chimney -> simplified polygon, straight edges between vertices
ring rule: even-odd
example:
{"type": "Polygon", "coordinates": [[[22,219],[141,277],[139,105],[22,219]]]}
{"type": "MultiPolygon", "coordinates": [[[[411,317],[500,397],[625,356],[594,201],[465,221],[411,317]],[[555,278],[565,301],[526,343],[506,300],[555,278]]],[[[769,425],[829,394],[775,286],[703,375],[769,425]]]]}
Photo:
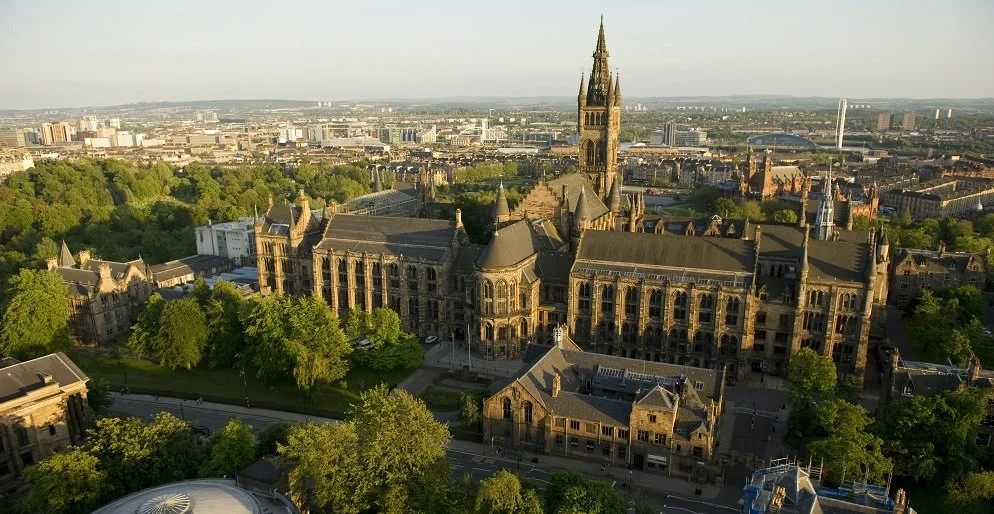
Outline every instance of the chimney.
{"type": "Polygon", "coordinates": [[[455,213],[455,217],[456,227],[462,227],[463,225],[461,209],[456,208],[455,213]]]}
{"type": "Polygon", "coordinates": [[[57,268],[58,266],[58,262],[57,258],[52,257],[54,258],[50,258],[46,259],[46,265],[48,270],[53,270],[57,268]]]}
{"type": "Polygon", "coordinates": [[[552,390],[550,395],[557,398],[561,390],[561,378],[558,373],[553,376],[552,390]]]}
{"type": "Polygon", "coordinates": [[[905,493],[904,489],[899,488],[895,494],[894,501],[894,505],[893,514],[903,514],[906,512],[908,504],[907,503],[906,493],[905,493]]]}
{"type": "Polygon", "coordinates": [[[944,241],[940,240],[939,242],[938,251],[938,256],[941,257],[945,254],[946,249],[946,245],[944,241]]]}
{"type": "Polygon", "coordinates": [[[54,382],[52,375],[46,372],[40,372],[38,373],[39,381],[43,384],[50,384],[54,382]]]}
{"type": "Polygon", "coordinates": [[[77,256],[80,268],[82,269],[87,261],[91,260],[91,254],[89,250],[81,250],[77,256]]]}
{"type": "Polygon", "coordinates": [[[104,262],[99,265],[98,269],[99,275],[99,279],[101,282],[112,279],[110,265],[104,262]]]}

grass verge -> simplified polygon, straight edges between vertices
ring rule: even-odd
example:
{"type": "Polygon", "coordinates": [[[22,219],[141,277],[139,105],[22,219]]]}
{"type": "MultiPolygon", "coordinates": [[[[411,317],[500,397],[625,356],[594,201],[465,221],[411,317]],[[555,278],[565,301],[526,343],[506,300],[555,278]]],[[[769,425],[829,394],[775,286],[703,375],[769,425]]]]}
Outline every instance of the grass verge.
{"type": "Polygon", "coordinates": [[[117,391],[127,386],[130,392],[193,399],[202,398],[206,401],[243,405],[246,399],[246,383],[249,402],[253,407],[287,411],[332,418],[344,418],[350,406],[359,399],[360,383],[368,389],[382,383],[395,387],[414,370],[379,371],[359,369],[351,370],[344,380],[331,384],[318,384],[309,394],[299,391],[291,381],[274,383],[262,382],[250,376],[245,381],[238,370],[201,368],[189,370],[171,370],[143,359],[127,357],[121,359],[114,357],[74,353],[71,358],[92,378],[105,378],[117,391]]]}
{"type": "Polygon", "coordinates": [[[463,393],[469,393],[475,395],[478,402],[482,403],[487,394],[485,390],[470,390],[459,392],[447,390],[432,386],[428,386],[419,396],[432,411],[447,412],[451,412],[458,411],[461,406],[461,398],[463,393]]]}

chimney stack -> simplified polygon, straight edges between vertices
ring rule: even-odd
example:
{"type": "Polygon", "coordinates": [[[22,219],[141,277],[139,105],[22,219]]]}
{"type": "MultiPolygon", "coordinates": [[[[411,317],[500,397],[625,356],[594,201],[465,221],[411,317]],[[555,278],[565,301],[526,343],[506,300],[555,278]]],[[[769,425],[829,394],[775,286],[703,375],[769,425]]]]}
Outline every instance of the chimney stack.
{"type": "Polygon", "coordinates": [[[78,255],[79,267],[82,269],[87,261],[91,260],[91,254],[89,250],[81,250],[78,255]]]}
{"type": "Polygon", "coordinates": [[[561,378],[558,373],[553,376],[552,390],[550,395],[557,398],[561,390],[561,378]]]}
{"type": "Polygon", "coordinates": [[[46,262],[47,270],[53,270],[57,268],[58,267],[58,263],[57,258],[52,257],[54,258],[50,258],[46,259],[46,262]]]}
{"type": "Polygon", "coordinates": [[[455,213],[455,217],[456,227],[462,227],[463,225],[461,209],[456,208],[455,213]]]}

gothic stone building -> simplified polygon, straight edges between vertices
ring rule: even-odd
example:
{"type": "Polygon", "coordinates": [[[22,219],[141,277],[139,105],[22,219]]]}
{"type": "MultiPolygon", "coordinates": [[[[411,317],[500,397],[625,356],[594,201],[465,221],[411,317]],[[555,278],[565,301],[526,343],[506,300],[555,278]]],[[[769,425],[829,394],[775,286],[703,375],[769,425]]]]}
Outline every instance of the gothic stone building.
{"type": "Polygon", "coordinates": [[[91,258],[88,250],[80,251],[76,260],[63,241],[59,257],[47,260],[47,268],[58,273],[69,287],[70,311],[69,323],[76,337],[87,343],[97,343],[108,342],[129,332],[154,290],[150,270],[141,258],[127,262],[105,261],[91,258]]]}
{"type": "MultiPolygon", "coordinates": [[[[838,229],[832,194],[820,193],[812,222],[802,215],[797,225],[760,225],[714,219],[692,221],[647,214],[641,194],[623,195],[616,159],[620,109],[620,82],[609,72],[603,27],[598,36],[590,82],[582,83],[578,99],[581,172],[538,182],[512,209],[502,186],[498,188],[492,215],[492,237],[487,245],[470,244],[458,213],[450,220],[361,215],[340,212],[334,204],[320,212],[310,211],[308,198],[301,195],[296,204],[271,205],[256,227],[260,278],[263,293],[318,294],[342,315],[352,308],[390,307],[399,313],[405,329],[419,335],[466,340],[483,357],[520,359],[528,342],[552,343],[554,330],[562,325],[584,350],[626,358],[720,370],[738,378],[751,371],[783,373],[791,356],[799,347],[810,347],[835,360],[841,373],[862,377],[871,327],[880,329],[887,290],[888,244],[873,233],[838,229]]],[[[805,214],[807,180],[787,187],[805,189],[798,212],[805,214]]]]}
{"type": "Polygon", "coordinates": [[[594,461],[613,466],[628,464],[636,469],[705,481],[713,479],[715,471],[713,460],[718,423],[723,408],[724,372],[582,352],[566,339],[555,346],[529,345],[525,356],[526,364],[510,383],[485,401],[483,411],[484,440],[533,452],[594,461]]]}

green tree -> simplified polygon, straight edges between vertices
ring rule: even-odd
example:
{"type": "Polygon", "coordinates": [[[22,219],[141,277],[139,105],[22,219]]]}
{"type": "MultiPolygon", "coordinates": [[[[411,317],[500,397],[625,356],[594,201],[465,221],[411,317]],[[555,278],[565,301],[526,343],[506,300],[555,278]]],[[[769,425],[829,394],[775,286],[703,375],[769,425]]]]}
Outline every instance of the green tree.
{"type": "Polygon", "coordinates": [[[482,480],[478,488],[473,511],[480,514],[541,514],[543,510],[537,495],[533,489],[523,487],[517,476],[506,470],[502,470],[491,477],[482,480]]]}
{"type": "Polygon", "coordinates": [[[971,473],[959,480],[953,482],[947,490],[948,497],[952,503],[962,508],[978,502],[984,502],[994,499],[994,471],[986,471],[982,472],[971,473]]]}
{"type": "Polygon", "coordinates": [[[400,318],[396,312],[391,309],[378,307],[373,309],[367,318],[366,322],[367,326],[366,333],[366,337],[375,344],[380,346],[398,342],[402,334],[400,318]]]}
{"type": "Polygon", "coordinates": [[[366,475],[359,445],[359,435],[354,424],[350,422],[318,425],[311,423],[293,426],[290,430],[287,443],[278,445],[278,450],[283,462],[289,469],[289,483],[292,497],[298,505],[310,505],[319,510],[348,514],[360,513],[369,508],[370,489],[378,477],[366,475]]]}
{"type": "Polygon", "coordinates": [[[18,274],[9,279],[9,291],[4,295],[8,300],[3,310],[3,316],[0,322],[0,354],[21,359],[28,359],[67,349],[69,345],[68,312],[69,307],[68,288],[60,275],[53,271],[43,270],[22,269],[18,274]]]}
{"type": "Polygon", "coordinates": [[[159,326],[153,344],[153,349],[163,365],[172,369],[184,368],[189,370],[200,362],[205,347],[208,334],[205,315],[194,298],[182,298],[167,302],[162,311],[159,321],[159,326]]]}
{"type": "Polygon", "coordinates": [[[232,367],[238,364],[239,357],[245,350],[244,328],[241,317],[241,312],[244,307],[245,303],[241,295],[232,283],[221,279],[212,288],[210,298],[204,308],[209,332],[207,350],[211,367],[232,367]]]}
{"type": "Polygon", "coordinates": [[[579,472],[573,471],[555,473],[551,478],[544,495],[546,512],[557,514],[577,514],[581,513],[596,514],[624,514],[628,509],[625,501],[608,483],[596,481],[588,481],[579,472]]]}
{"type": "Polygon", "coordinates": [[[156,345],[155,341],[160,327],[160,321],[163,310],[166,304],[166,300],[158,293],[153,293],[150,298],[145,308],[139,316],[138,321],[128,340],[128,346],[140,356],[154,353],[156,345]]]}
{"type": "Polygon", "coordinates": [[[787,209],[783,209],[775,212],[771,218],[772,221],[780,223],[792,224],[797,223],[798,219],[798,214],[793,210],[787,209]]]}
{"type": "Polygon", "coordinates": [[[741,218],[738,206],[734,201],[727,197],[721,197],[714,200],[713,205],[713,212],[716,214],[725,218],[734,219],[741,218]]]}
{"type": "Polygon", "coordinates": [[[791,409],[788,421],[791,430],[807,432],[816,427],[817,417],[817,404],[833,397],[836,390],[837,378],[835,366],[831,360],[808,348],[802,348],[789,359],[787,374],[787,381],[788,393],[791,403],[791,409]]]}
{"type": "Polygon", "coordinates": [[[210,457],[201,468],[200,473],[202,477],[232,477],[255,461],[255,437],[250,426],[239,419],[232,419],[210,439],[210,457]]]}
{"type": "Polygon", "coordinates": [[[465,392],[460,395],[460,418],[463,423],[467,425],[474,425],[478,423],[480,419],[481,403],[475,394],[467,392],[465,392]]]}
{"type": "Polygon", "coordinates": [[[289,434],[291,429],[294,425],[288,422],[278,421],[269,425],[258,434],[256,445],[256,457],[260,457],[266,455],[275,455],[279,444],[286,444],[288,440],[289,434]]]}
{"type": "Polygon", "coordinates": [[[891,461],[883,454],[883,440],[866,430],[872,422],[867,411],[861,406],[852,404],[843,400],[830,400],[820,405],[818,412],[820,426],[829,436],[814,442],[808,448],[813,459],[822,461],[830,476],[837,481],[847,474],[866,478],[871,481],[883,480],[892,469],[891,461]]]}
{"type": "Polygon", "coordinates": [[[344,321],[343,330],[345,334],[351,342],[358,342],[365,338],[367,329],[367,315],[365,311],[354,306],[349,312],[344,321]]]}
{"type": "Polygon", "coordinates": [[[98,506],[107,478],[106,474],[100,470],[100,463],[98,459],[81,448],[75,447],[64,451],[52,454],[35,465],[27,468],[24,473],[25,482],[31,485],[28,494],[18,502],[18,509],[25,513],[48,513],[59,514],[88,513],[98,506]]]}
{"type": "Polygon", "coordinates": [[[690,194],[688,199],[691,206],[695,211],[707,213],[712,213],[716,212],[715,207],[717,202],[721,196],[720,192],[712,186],[703,186],[697,188],[690,194]]]}
{"type": "Polygon", "coordinates": [[[368,476],[377,477],[377,489],[382,500],[384,491],[399,487],[423,472],[436,461],[443,458],[448,444],[451,438],[447,426],[436,420],[425,404],[405,391],[397,389],[390,391],[382,384],[361,394],[360,404],[354,405],[350,415],[358,433],[368,476]]]}
{"type": "Polygon", "coordinates": [[[87,389],[87,402],[90,408],[94,413],[101,414],[105,412],[111,405],[113,401],[110,394],[110,384],[105,378],[91,379],[86,383],[87,389]]]}

